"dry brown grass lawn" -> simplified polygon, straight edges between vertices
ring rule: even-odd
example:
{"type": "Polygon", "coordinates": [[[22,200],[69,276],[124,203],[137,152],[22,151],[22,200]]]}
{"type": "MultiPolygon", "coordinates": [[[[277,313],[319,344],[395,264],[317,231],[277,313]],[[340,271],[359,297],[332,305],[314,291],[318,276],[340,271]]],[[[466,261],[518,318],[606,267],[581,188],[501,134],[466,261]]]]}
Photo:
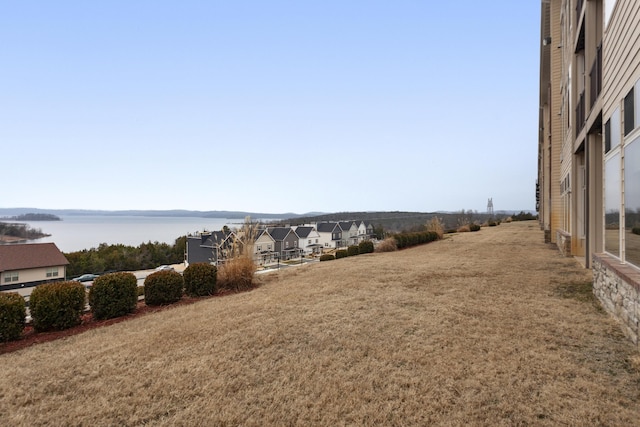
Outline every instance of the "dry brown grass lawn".
{"type": "Polygon", "coordinates": [[[640,378],[636,348],[622,336],[615,322],[594,303],[588,283],[592,276],[572,259],[561,257],[556,249],[545,243],[536,221],[483,228],[480,232],[451,235],[438,242],[398,252],[370,254],[290,269],[263,278],[264,284],[256,290],[168,310],[1,356],[0,411],[3,425],[357,425],[635,425],[640,419],[640,378]]]}

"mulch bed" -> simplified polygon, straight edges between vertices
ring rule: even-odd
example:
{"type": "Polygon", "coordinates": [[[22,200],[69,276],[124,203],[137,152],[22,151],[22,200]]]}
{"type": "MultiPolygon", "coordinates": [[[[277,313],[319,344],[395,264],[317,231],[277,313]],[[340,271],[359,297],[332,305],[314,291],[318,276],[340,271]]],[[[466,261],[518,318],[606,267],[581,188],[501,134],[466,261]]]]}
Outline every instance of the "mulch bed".
{"type": "Polygon", "coordinates": [[[36,332],[32,325],[26,325],[21,338],[17,340],[4,343],[0,343],[0,355],[13,352],[36,344],[47,342],[79,334],[89,330],[133,319],[150,313],[154,313],[178,306],[187,305],[210,298],[220,297],[232,292],[219,292],[212,296],[194,298],[185,295],[177,302],[169,305],[157,306],[149,306],[145,304],[143,300],[138,302],[134,312],[124,316],[105,320],[94,320],[91,312],[84,313],[81,318],[81,324],[68,329],[44,332],[36,332]]]}

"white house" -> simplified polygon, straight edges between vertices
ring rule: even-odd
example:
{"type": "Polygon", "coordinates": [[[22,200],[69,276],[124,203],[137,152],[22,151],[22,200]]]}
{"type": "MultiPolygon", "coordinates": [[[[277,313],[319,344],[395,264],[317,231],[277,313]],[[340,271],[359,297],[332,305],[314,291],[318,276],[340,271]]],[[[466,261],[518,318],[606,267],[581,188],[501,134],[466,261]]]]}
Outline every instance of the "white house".
{"type": "Polygon", "coordinates": [[[323,249],[333,249],[337,248],[341,246],[342,234],[342,230],[337,223],[333,222],[322,222],[317,224],[316,229],[319,235],[320,235],[319,242],[323,249]]]}
{"type": "Polygon", "coordinates": [[[315,227],[311,226],[297,226],[295,229],[295,233],[297,234],[299,239],[299,243],[298,247],[302,250],[304,254],[321,254],[323,245],[320,242],[321,237],[315,227]]]}

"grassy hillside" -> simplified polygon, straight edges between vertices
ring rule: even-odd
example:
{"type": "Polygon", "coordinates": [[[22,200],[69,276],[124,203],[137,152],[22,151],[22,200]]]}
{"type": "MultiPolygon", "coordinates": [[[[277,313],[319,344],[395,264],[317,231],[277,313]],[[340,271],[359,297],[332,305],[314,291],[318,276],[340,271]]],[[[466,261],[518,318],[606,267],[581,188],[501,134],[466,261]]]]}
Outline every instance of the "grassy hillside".
{"type": "Polygon", "coordinates": [[[594,303],[589,287],[590,273],[546,244],[536,222],[519,222],[446,237],[442,241],[398,252],[365,255],[290,269],[263,277],[264,283],[256,290],[174,308],[51,343],[41,344],[0,357],[4,370],[0,380],[0,411],[5,425],[280,425],[635,425],[640,417],[638,357],[636,348],[622,336],[616,324],[594,303]]]}

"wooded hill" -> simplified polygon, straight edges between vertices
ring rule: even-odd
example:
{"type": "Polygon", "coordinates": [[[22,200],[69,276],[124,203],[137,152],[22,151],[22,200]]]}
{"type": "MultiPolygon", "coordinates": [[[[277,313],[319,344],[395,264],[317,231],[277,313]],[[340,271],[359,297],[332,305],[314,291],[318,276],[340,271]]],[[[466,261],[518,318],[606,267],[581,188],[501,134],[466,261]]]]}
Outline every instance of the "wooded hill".
{"type": "Polygon", "coordinates": [[[377,228],[382,227],[385,232],[421,231],[427,223],[434,217],[438,217],[444,224],[446,230],[454,230],[464,224],[477,223],[482,224],[490,219],[501,220],[511,217],[515,219],[535,219],[534,215],[523,211],[519,213],[504,211],[497,212],[492,215],[469,210],[463,210],[456,212],[433,212],[429,213],[400,211],[382,212],[342,212],[287,219],[283,224],[296,225],[307,223],[330,221],[347,221],[354,220],[370,222],[377,228]]]}

